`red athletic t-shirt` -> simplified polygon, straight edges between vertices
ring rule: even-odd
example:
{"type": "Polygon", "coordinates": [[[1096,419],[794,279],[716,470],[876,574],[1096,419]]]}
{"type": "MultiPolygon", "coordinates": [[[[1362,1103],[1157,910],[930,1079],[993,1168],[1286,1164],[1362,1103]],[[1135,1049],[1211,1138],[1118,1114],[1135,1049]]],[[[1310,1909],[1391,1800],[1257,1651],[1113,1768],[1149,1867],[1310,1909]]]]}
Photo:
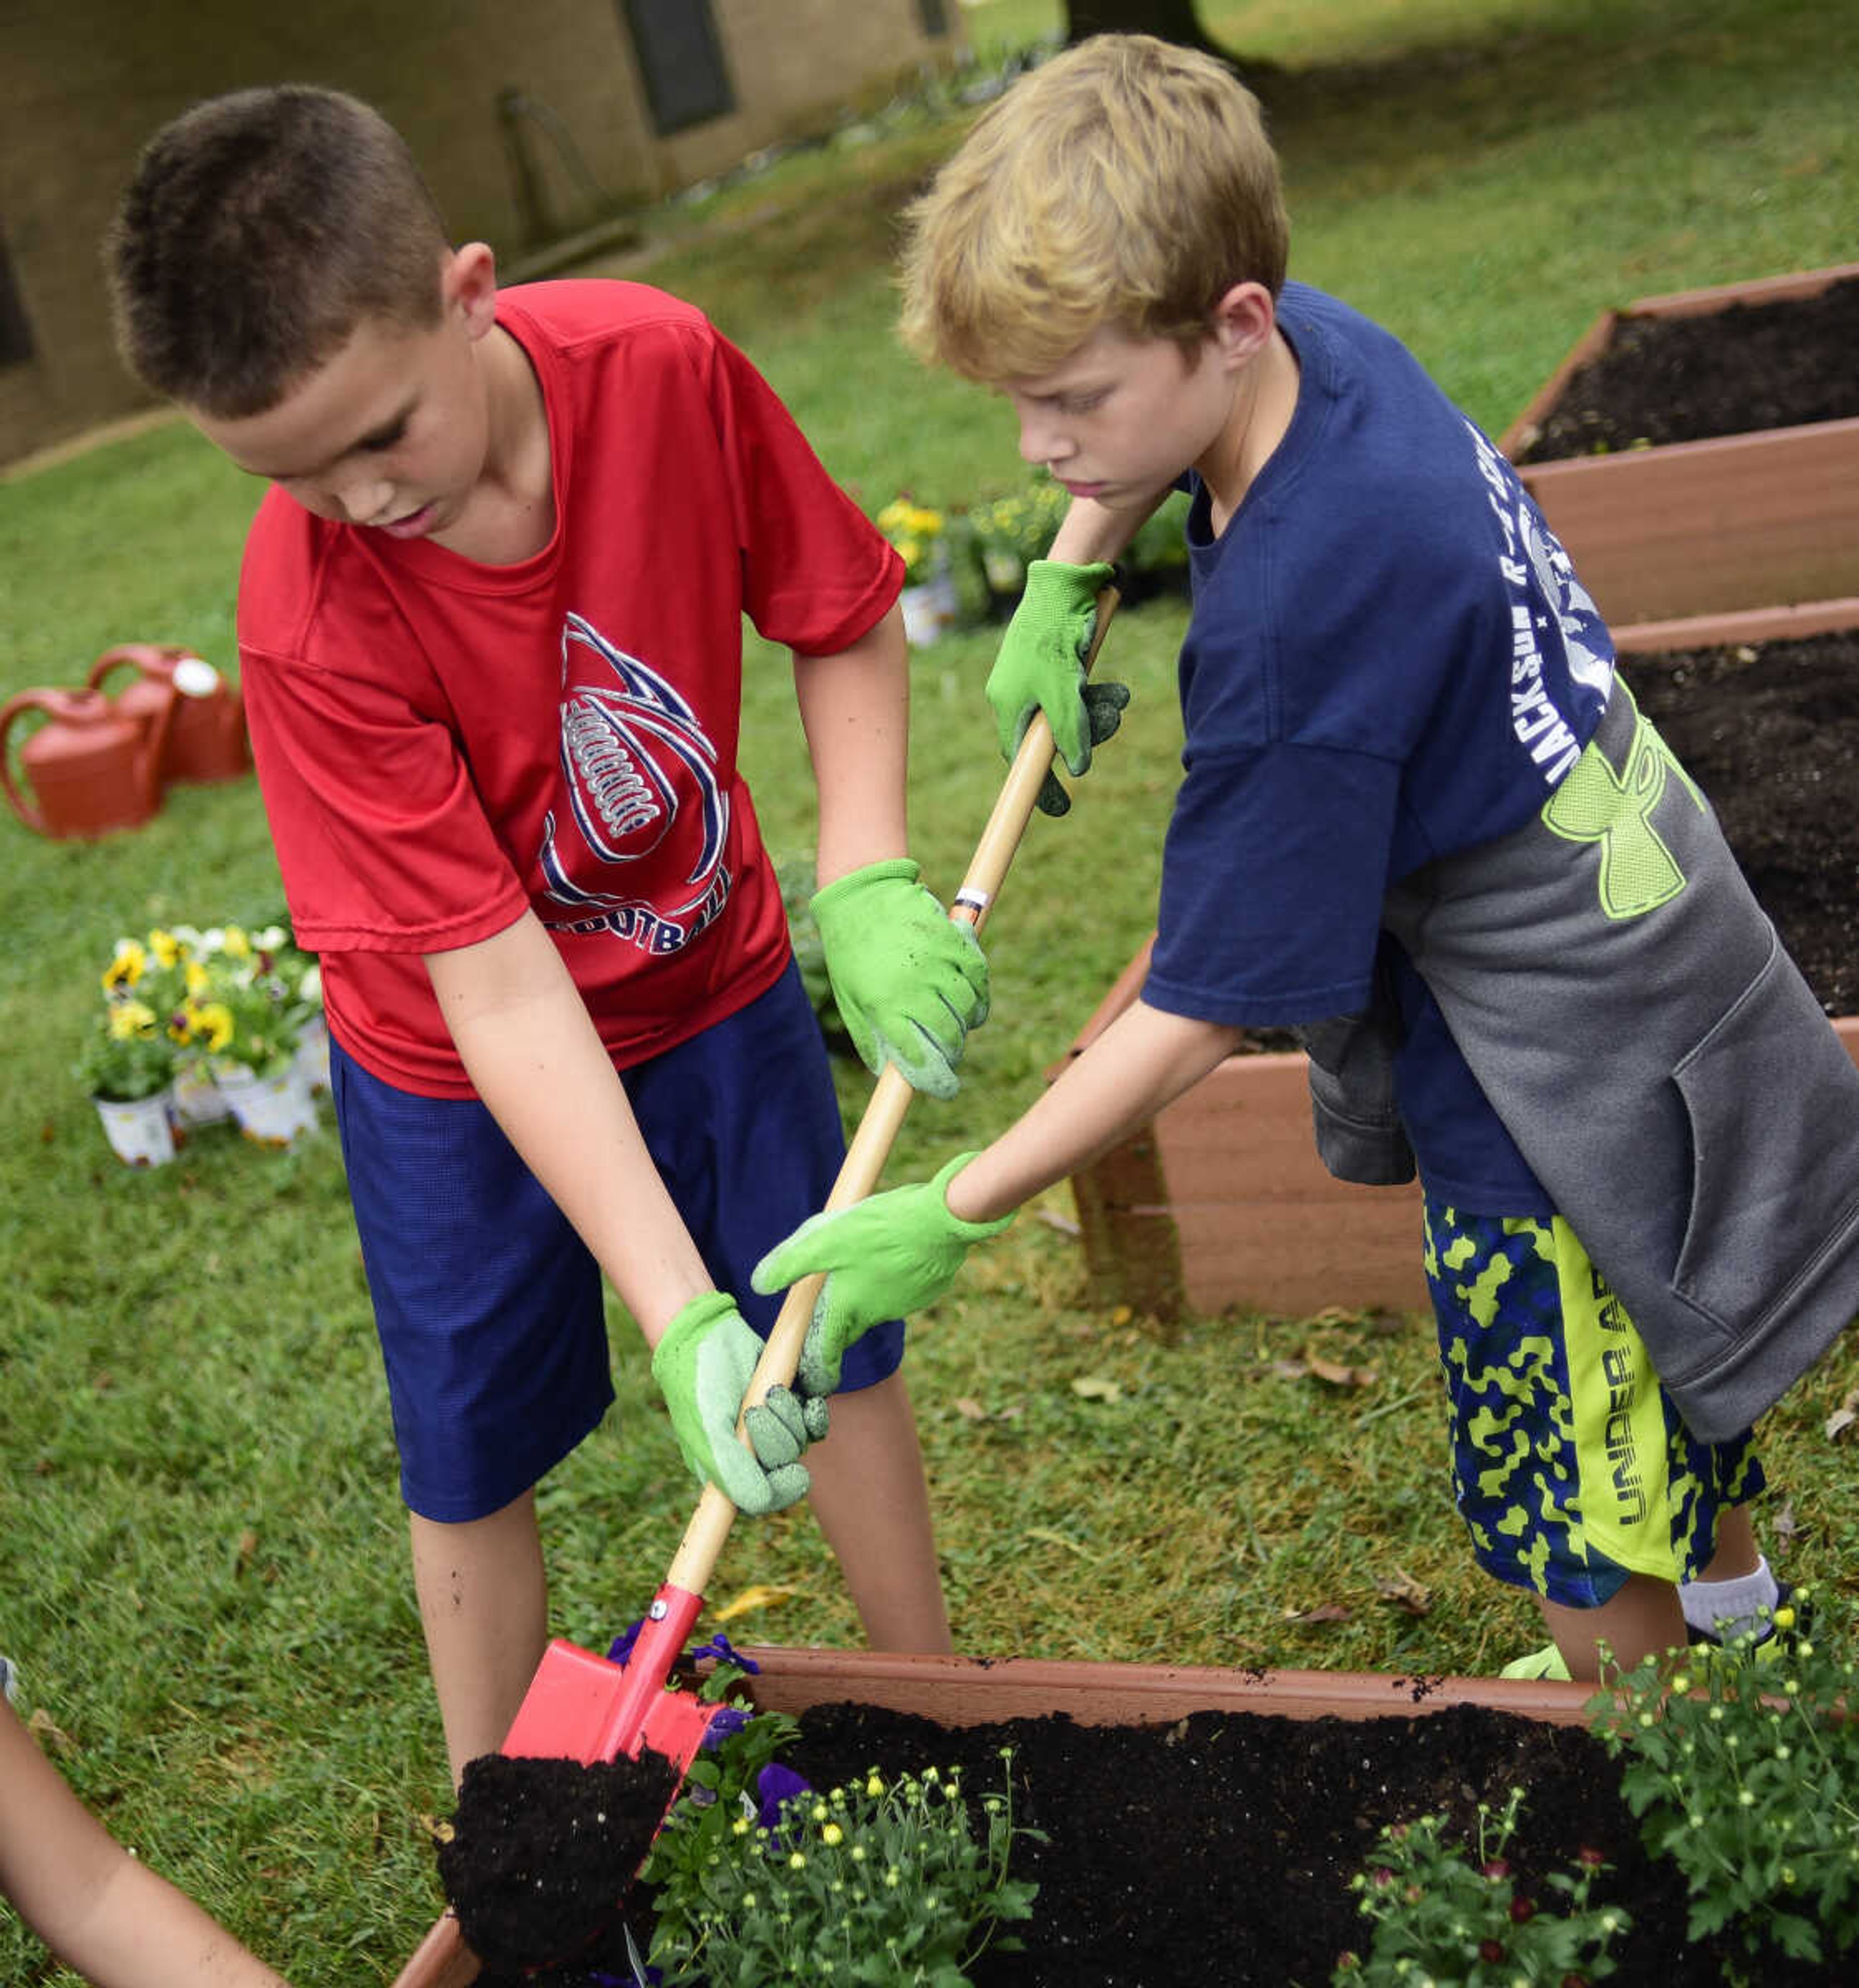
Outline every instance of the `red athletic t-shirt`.
{"type": "Polygon", "coordinates": [[[547,407],[557,525],[543,550],[514,566],[478,564],[431,543],[321,521],[275,489],[262,505],[248,541],[238,601],[242,682],[264,800],[299,942],[320,953],[331,1030],[357,1060],[387,1081],[428,1096],[472,1095],[419,955],[492,937],[532,906],[551,931],[611,1053],[623,1066],[672,1046],[753,999],[779,975],[789,952],[783,908],[737,762],[744,613],[765,637],[804,654],[833,654],[870,631],[899,592],[902,563],[824,469],[766,382],[697,309],[641,285],[578,279],[515,288],[499,298],[499,320],[529,355],[547,407]]]}

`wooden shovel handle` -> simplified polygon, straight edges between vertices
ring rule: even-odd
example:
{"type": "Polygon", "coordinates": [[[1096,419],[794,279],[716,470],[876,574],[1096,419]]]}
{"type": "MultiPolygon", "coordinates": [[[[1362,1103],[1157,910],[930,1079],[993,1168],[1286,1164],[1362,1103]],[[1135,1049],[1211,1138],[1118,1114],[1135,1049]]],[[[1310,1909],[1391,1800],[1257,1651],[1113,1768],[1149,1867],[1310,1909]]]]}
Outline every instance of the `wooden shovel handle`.
{"type": "MultiPolygon", "coordinates": [[[[979,931],[985,924],[1033,813],[1053,757],[1053,734],[1043,712],[1036,712],[1014,758],[948,915],[979,931]]],[[[879,1076],[824,1208],[833,1212],[867,1198],[874,1192],[914,1094],[894,1065],[887,1064],[879,1076]]],[[[790,1286],[745,1393],[745,1408],[759,1403],[770,1387],[791,1384],[824,1276],[815,1273],[790,1286]]],[[[738,1510],[722,1489],[707,1483],[667,1575],[667,1584],[696,1594],[704,1593],[738,1510]]],[[[1083,665],[1087,674],[1093,665],[1119,598],[1114,587],[1107,586],[1099,593],[1094,636],[1083,665]]]]}

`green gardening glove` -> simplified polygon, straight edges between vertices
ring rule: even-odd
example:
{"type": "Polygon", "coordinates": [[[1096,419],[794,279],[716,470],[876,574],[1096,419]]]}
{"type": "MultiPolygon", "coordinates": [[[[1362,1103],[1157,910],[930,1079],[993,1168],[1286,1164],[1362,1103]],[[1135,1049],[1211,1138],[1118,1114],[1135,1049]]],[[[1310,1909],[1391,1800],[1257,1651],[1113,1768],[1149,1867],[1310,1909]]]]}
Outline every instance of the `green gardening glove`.
{"type": "MultiPolygon", "coordinates": [[[[1036,711],[1044,711],[1052,729],[1056,751],[1074,777],[1088,771],[1093,748],[1114,734],[1131,694],[1124,684],[1091,682],[1083,669],[1096,629],[1097,594],[1113,576],[1114,568],[1102,562],[1080,566],[1041,559],[1029,564],[1021,601],[1009,626],[985,688],[995,713],[1002,756],[1011,760],[1036,711]]],[[[1041,810],[1055,816],[1067,812],[1070,801],[1055,776],[1049,774],[1037,800],[1041,810]]]]}
{"type": "Polygon", "coordinates": [[[968,1030],[985,1020],[988,1008],[988,969],[981,948],[968,925],[950,919],[934,896],[918,881],[918,865],[909,858],[894,858],[870,864],[839,878],[813,896],[810,903],[840,1015],[864,1063],[875,1074],[893,1062],[915,1090],[946,1100],[959,1087],[955,1072],[968,1030]]]}
{"type": "Polygon", "coordinates": [[[716,1484],[742,1512],[760,1516],[782,1508],[806,1496],[811,1479],[799,1458],[806,1445],[826,1433],[827,1410],[824,1398],[804,1399],[784,1387],[770,1388],[763,1404],[748,1410],[745,1428],[753,1454],[735,1432],[745,1392],[764,1346],[726,1293],[710,1290],[691,1300],[676,1314],[652,1354],[652,1374],[666,1400],[682,1456],[695,1476],[716,1484]]]}
{"type": "Polygon", "coordinates": [[[820,1398],[837,1389],[844,1351],[874,1324],[920,1310],[940,1297],[952,1281],[972,1244],[1007,1227],[1013,1213],[985,1222],[966,1222],[950,1212],[945,1198],[948,1182],[975,1155],[971,1151],[951,1160],[929,1182],[887,1191],[843,1209],[812,1216],[761,1259],[751,1275],[752,1287],[768,1296],[815,1272],[826,1273],[799,1356],[797,1380],[805,1395],[820,1398]]]}

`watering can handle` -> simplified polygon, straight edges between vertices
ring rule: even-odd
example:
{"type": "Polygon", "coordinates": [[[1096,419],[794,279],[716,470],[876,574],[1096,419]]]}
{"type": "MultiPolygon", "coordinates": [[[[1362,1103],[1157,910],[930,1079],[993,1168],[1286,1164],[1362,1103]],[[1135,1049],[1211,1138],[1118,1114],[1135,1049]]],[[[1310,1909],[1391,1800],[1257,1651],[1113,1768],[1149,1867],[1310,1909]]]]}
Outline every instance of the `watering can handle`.
{"type": "Polygon", "coordinates": [[[42,690],[29,689],[15,695],[0,707],[0,787],[15,814],[29,829],[43,836],[50,833],[43,816],[13,778],[8,749],[8,738],[15,722],[30,710],[49,708],[46,694],[42,690]]]}
{"type": "Polygon", "coordinates": [[[164,691],[147,742],[147,767],[151,796],[158,800],[161,791],[163,756],[181,694],[174,677],[174,663],[192,654],[191,651],[171,646],[134,643],[118,645],[101,654],[92,665],[86,678],[87,688],[99,691],[105,678],[118,667],[133,664],[144,676],[164,691]]]}
{"type": "MultiPolygon", "coordinates": [[[[1043,713],[1037,713],[1022,738],[948,915],[979,933],[1031,818],[1054,754],[1051,731],[1043,713]]],[[[824,1208],[833,1212],[866,1198],[874,1191],[914,1093],[894,1065],[887,1064],[879,1076],[824,1208]]],[[[791,1383],[824,1275],[813,1274],[790,1286],[745,1392],[745,1407],[759,1403],[771,1386],[791,1383]]],[[[737,1513],[734,1503],[713,1483],[706,1485],[667,1575],[666,1587],[701,1596],[737,1513]]],[[[1094,637],[1083,665],[1087,673],[1093,664],[1119,598],[1114,587],[1106,586],[1099,595],[1094,637]]]]}
{"type": "Polygon", "coordinates": [[[119,668],[133,665],[144,675],[156,680],[171,680],[173,663],[192,652],[177,647],[139,643],[117,645],[100,654],[92,665],[85,680],[88,688],[100,688],[106,676],[119,668]]]}

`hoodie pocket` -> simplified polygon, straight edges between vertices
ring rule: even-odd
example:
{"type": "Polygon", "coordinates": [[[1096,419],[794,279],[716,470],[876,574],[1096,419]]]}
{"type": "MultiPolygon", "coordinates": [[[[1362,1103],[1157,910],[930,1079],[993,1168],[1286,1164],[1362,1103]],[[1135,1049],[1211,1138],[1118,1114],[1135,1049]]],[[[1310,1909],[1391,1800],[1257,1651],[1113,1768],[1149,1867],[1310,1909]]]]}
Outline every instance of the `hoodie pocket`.
{"type": "Polygon", "coordinates": [[[1826,1218],[1837,1195],[1827,1171],[1847,1165],[1854,1145],[1854,1070],[1851,1059],[1799,972],[1772,934],[1769,958],[1757,977],[1676,1068],[1673,1077],[1689,1119],[1694,1145],[1691,1212],[1673,1282],[1678,1293],[1707,1314],[1739,1330],[1756,1321],[1834,1239],[1826,1218]]]}

